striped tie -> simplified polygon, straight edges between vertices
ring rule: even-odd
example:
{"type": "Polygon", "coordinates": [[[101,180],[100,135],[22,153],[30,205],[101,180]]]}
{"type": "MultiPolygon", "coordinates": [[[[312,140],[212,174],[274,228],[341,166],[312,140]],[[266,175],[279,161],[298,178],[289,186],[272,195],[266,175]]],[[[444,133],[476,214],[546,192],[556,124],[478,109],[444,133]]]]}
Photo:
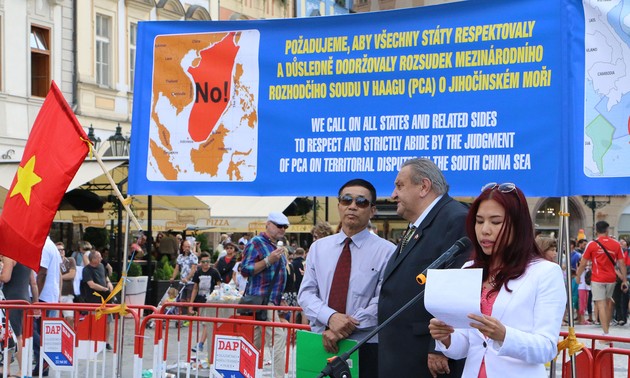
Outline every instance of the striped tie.
{"type": "Polygon", "coordinates": [[[411,226],[408,230],[404,237],[402,241],[401,248],[400,250],[402,251],[411,239],[415,232],[416,227],[415,226],[411,226]]]}

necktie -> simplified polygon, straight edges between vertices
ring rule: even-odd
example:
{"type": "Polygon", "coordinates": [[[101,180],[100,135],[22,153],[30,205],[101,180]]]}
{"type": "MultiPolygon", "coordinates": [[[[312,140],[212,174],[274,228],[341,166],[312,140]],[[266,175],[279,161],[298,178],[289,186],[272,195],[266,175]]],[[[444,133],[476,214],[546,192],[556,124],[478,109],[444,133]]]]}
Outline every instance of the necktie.
{"type": "Polygon", "coordinates": [[[351,260],[350,243],[352,239],[347,237],[342,252],[338,260],[330,290],[328,303],[329,307],[340,313],[346,313],[346,306],[351,268],[351,260]]]}
{"type": "Polygon", "coordinates": [[[411,239],[415,232],[416,227],[415,226],[411,226],[408,230],[403,239],[402,242],[400,251],[402,251],[411,239]]]}

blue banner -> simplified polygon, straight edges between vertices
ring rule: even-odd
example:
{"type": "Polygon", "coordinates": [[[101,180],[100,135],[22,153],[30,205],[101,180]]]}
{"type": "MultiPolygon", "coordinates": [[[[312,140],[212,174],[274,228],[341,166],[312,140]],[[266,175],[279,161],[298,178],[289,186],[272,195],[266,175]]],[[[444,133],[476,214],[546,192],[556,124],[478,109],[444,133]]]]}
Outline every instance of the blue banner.
{"type": "Polygon", "coordinates": [[[578,194],[618,194],[627,192],[630,173],[610,177],[586,168],[592,135],[610,129],[601,124],[591,130],[585,122],[584,98],[585,24],[582,4],[575,0],[480,0],[384,12],[325,17],[255,21],[195,22],[143,22],[139,23],[130,161],[129,190],[131,194],[196,195],[335,195],[340,184],[358,176],[374,183],[380,196],[388,196],[401,163],[412,157],[430,157],[445,172],[453,196],[475,196],[486,182],[515,182],[530,196],[558,196],[578,194]]]}

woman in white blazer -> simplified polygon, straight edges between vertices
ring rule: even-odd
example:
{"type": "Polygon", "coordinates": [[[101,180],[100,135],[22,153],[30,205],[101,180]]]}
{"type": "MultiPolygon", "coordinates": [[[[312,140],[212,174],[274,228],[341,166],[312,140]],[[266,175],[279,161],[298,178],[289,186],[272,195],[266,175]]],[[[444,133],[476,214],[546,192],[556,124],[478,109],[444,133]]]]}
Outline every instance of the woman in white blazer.
{"type": "Polygon", "coordinates": [[[492,183],[482,187],[482,192],[469,209],[466,228],[474,247],[473,260],[466,266],[483,269],[483,281],[481,297],[481,309],[484,316],[470,315],[472,329],[455,329],[434,317],[428,326],[432,336],[436,341],[436,349],[453,359],[466,359],[463,377],[546,377],[544,365],[556,356],[558,339],[566,302],[566,296],[561,267],[544,259],[542,252],[535,243],[533,225],[524,194],[513,184],[500,184],[492,183]]]}

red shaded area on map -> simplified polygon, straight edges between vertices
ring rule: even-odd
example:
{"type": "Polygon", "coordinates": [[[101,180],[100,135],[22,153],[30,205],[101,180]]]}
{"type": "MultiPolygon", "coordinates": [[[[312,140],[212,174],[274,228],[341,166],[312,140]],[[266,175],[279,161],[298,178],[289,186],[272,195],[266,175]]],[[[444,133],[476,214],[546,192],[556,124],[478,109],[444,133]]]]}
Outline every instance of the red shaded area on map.
{"type": "Polygon", "coordinates": [[[229,99],[232,87],[232,73],[236,55],[239,49],[234,42],[235,33],[230,33],[222,40],[200,52],[201,59],[195,60],[196,65],[187,69],[195,81],[195,99],[188,122],[188,130],[192,140],[198,142],[206,140],[214,128],[229,103],[229,99]]]}

